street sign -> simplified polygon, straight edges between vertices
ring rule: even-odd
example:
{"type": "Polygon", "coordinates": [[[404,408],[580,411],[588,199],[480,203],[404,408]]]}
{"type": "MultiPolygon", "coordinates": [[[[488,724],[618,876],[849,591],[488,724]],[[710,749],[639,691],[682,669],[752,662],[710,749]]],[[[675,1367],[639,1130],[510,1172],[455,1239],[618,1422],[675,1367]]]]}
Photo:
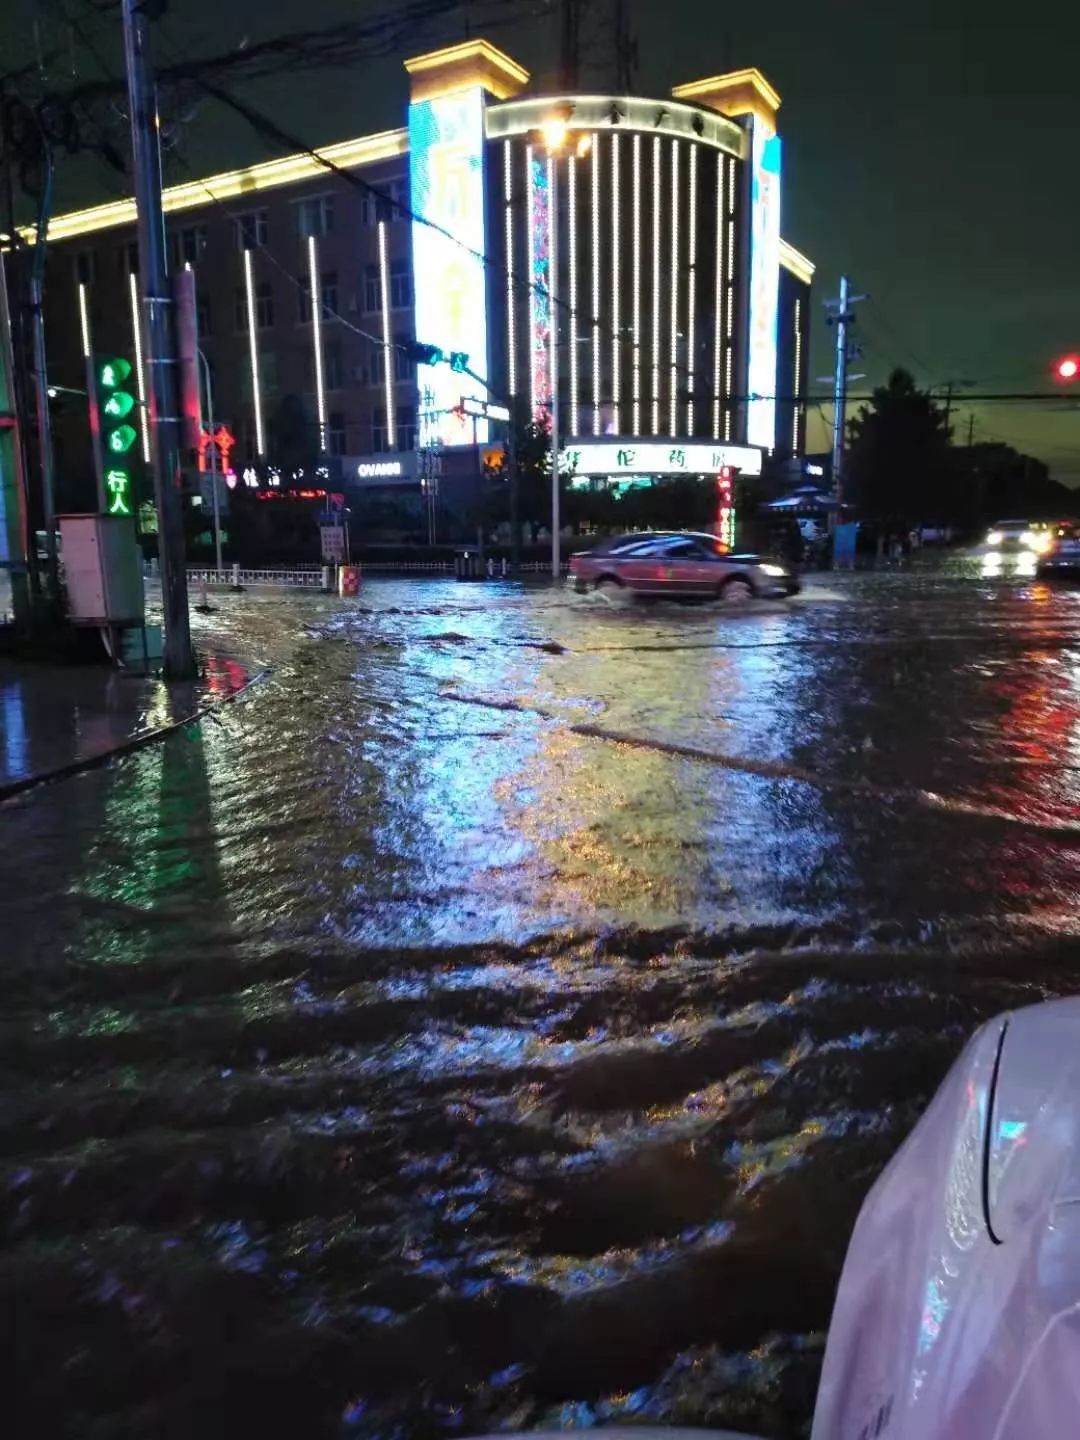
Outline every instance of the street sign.
{"type": "Polygon", "coordinates": [[[475,397],[463,396],[461,400],[461,409],[464,415],[504,422],[510,422],[510,411],[508,407],[500,404],[475,397]]]}
{"type": "Polygon", "coordinates": [[[320,529],[321,551],[322,561],[329,563],[343,563],[346,557],[345,534],[345,527],[341,525],[322,525],[320,529]]]}

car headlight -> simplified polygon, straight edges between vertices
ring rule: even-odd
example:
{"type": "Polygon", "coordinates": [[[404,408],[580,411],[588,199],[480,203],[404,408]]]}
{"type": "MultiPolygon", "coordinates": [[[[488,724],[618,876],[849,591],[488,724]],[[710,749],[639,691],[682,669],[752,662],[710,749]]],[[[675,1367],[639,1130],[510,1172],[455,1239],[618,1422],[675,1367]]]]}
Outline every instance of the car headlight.
{"type": "Polygon", "coordinates": [[[1029,547],[1038,555],[1044,555],[1050,552],[1054,548],[1055,544],[1054,538],[1049,533],[1038,533],[1033,536],[1029,547]]]}
{"type": "Polygon", "coordinates": [[[996,546],[1001,544],[1003,539],[1002,533],[997,530],[990,530],[986,537],[986,544],[990,546],[996,546]]]}
{"type": "Polygon", "coordinates": [[[759,567],[762,573],[771,577],[785,577],[789,572],[782,566],[767,562],[762,562],[759,567]]]}

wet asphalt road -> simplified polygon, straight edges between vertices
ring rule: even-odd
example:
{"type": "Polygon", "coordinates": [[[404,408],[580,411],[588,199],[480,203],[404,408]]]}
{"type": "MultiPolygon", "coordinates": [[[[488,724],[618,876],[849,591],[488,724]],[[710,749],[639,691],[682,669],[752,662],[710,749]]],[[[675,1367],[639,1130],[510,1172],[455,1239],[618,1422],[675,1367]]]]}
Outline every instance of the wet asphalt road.
{"type": "Polygon", "coordinates": [[[733,1426],[782,1438],[805,1433],[834,1284],[857,1205],[971,1029],[997,1009],[1080,988],[1080,592],[959,575],[831,579],[796,601],[732,613],[434,582],[369,584],[358,604],[319,597],[230,596],[199,626],[207,648],[271,665],[271,678],[213,721],[108,768],[22,798],[0,812],[0,1228],[0,1334],[19,1437],[421,1437],[618,1419],[733,1426]]]}

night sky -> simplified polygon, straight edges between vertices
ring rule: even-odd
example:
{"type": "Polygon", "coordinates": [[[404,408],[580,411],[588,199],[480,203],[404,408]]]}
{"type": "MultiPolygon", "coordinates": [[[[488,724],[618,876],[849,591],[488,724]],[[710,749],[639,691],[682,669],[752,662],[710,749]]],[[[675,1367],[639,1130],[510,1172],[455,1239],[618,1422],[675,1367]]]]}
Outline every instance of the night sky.
{"type": "MultiPolygon", "coordinates": [[[[817,300],[833,292],[842,269],[872,297],[858,308],[864,389],[898,363],[912,370],[920,383],[973,382],[976,391],[1048,390],[1050,357],[1080,346],[1080,302],[1075,263],[1080,229],[1078,62],[1080,58],[1080,8],[1055,0],[1019,7],[1001,0],[911,0],[895,7],[844,0],[773,0],[768,6],[669,0],[631,8],[641,59],[634,90],[663,96],[673,84],[744,65],[757,65],[781,93],[786,170],[783,234],[817,263],[817,300]]],[[[404,123],[406,84],[399,57],[377,58],[352,71],[310,72],[240,90],[306,141],[318,144],[404,123]]],[[[173,0],[158,55],[214,53],[279,32],[339,22],[369,7],[351,0],[310,0],[302,6],[271,0],[173,0]]],[[[954,410],[957,439],[966,439],[969,413],[975,412],[975,440],[1005,439],[1048,461],[1057,478],[1080,485],[1080,384],[1077,409],[965,401],[959,387],[954,410]]],[[[209,101],[193,114],[182,141],[188,161],[204,172],[268,157],[266,145],[209,101]]],[[[522,8],[488,2],[472,12],[475,26],[541,78],[554,60],[555,18],[508,23],[522,8]]],[[[46,46],[66,37],[58,0],[7,0],[0,26],[0,65],[7,70],[33,55],[31,22],[36,14],[46,46]]],[[[73,53],[81,78],[96,78],[100,61],[118,68],[118,15],[95,15],[82,0],[64,0],[64,10],[92,35],[99,59],[76,39],[73,53]]],[[[123,179],[92,160],[68,164],[60,176],[61,206],[109,198],[123,189],[123,179]]],[[[412,54],[462,36],[461,10],[405,47],[412,54]]],[[[817,310],[812,377],[831,370],[830,334],[817,310]]],[[[604,55],[603,26],[594,18],[590,56],[604,55]]],[[[174,162],[168,179],[188,178],[190,170],[174,162]]],[[[821,423],[810,439],[824,445],[821,423]]]]}

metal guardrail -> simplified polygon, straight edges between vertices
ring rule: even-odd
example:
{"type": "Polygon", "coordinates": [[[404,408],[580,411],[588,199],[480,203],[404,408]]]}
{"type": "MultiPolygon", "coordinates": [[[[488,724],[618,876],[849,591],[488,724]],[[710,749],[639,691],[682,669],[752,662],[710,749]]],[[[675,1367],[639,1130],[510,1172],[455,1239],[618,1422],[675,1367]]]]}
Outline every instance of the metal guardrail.
{"type": "Polygon", "coordinates": [[[318,591],[329,589],[329,573],[322,568],[308,569],[279,569],[273,568],[251,569],[234,566],[224,570],[213,568],[188,568],[187,574],[189,587],[208,586],[222,586],[295,588],[318,591]]]}

